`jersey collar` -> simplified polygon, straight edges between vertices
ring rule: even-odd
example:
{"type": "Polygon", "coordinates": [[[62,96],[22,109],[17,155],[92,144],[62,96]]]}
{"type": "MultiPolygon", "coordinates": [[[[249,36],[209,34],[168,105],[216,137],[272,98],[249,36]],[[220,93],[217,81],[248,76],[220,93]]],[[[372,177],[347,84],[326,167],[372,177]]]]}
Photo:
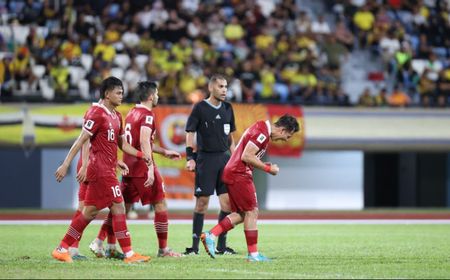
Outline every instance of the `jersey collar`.
{"type": "Polygon", "coordinates": [[[109,114],[107,115],[112,115],[112,112],[110,111],[109,110],[107,107],[102,104],[96,103],[94,103],[91,105],[102,108],[104,110],[109,114]]]}
{"type": "Polygon", "coordinates": [[[266,120],[265,123],[267,127],[268,131],[268,134],[270,138],[271,132],[271,125],[269,120],[266,120]]]}
{"type": "Polygon", "coordinates": [[[223,102],[221,100],[220,103],[216,106],[211,103],[206,99],[204,101],[209,105],[215,109],[219,109],[222,105],[223,102]]]}
{"type": "Polygon", "coordinates": [[[149,111],[151,111],[151,109],[150,109],[146,106],[142,104],[136,104],[135,107],[138,108],[143,108],[149,111]]]}

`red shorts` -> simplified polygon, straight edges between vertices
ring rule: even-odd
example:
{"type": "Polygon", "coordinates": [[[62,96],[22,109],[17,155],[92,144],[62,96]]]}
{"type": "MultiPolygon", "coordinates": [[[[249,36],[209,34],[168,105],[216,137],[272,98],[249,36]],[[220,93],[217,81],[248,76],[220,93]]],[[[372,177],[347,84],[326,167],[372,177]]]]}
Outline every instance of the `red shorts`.
{"type": "Polygon", "coordinates": [[[252,177],[239,175],[235,175],[232,180],[225,182],[228,190],[229,199],[232,212],[240,212],[251,211],[258,207],[256,192],[252,177]]]}
{"type": "Polygon", "coordinates": [[[122,180],[122,190],[125,203],[133,203],[141,201],[142,205],[153,204],[163,200],[165,197],[164,183],[162,178],[158,170],[155,165],[154,171],[154,175],[155,179],[153,185],[149,187],[145,187],[144,184],[147,178],[147,174],[145,177],[124,177],[122,180]]]}
{"type": "Polygon", "coordinates": [[[89,181],[84,202],[88,206],[95,206],[99,210],[108,207],[112,206],[112,203],[122,203],[124,200],[120,189],[120,185],[116,177],[99,177],[94,181],[89,181]]]}
{"type": "Polygon", "coordinates": [[[79,187],[78,196],[78,200],[79,202],[83,202],[84,201],[86,197],[87,187],[87,182],[82,182],[84,183],[80,183],[79,187]]]}

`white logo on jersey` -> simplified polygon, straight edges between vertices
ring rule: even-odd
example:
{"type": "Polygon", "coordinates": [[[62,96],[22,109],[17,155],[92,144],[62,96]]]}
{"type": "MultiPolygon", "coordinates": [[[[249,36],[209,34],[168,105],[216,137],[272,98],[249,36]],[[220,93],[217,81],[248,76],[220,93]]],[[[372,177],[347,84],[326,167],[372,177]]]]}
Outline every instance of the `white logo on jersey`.
{"type": "Polygon", "coordinates": [[[202,191],[200,187],[199,186],[196,190],[196,192],[201,192],[202,191]]]}
{"type": "Polygon", "coordinates": [[[227,136],[230,132],[230,124],[224,124],[224,132],[227,136]]]}
{"type": "Polygon", "coordinates": [[[86,121],[85,125],[84,125],[86,129],[91,130],[93,128],[94,122],[93,120],[89,120],[87,121],[86,121]]]}
{"type": "Polygon", "coordinates": [[[262,144],[266,139],[266,136],[264,134],[260,134],[257,139],[258,142],[262,144]]]}
{"type": "Polygon", "coordinates": [[[215,119],[221,119],[220,115],[218,115],[220,114],[216,115],[215,119]]]}
{"type": "Polygon", "coordinates": [[[153,123],[153,116],[146,116],[145,124],[146,123],[152,125],[153,123]]]}

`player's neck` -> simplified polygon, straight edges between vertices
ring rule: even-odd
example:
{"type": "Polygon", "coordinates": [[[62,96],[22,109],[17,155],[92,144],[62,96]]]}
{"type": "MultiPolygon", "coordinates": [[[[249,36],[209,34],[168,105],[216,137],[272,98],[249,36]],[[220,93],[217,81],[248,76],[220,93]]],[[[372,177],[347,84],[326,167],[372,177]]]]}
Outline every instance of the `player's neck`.
{"type": "Polygon", "coordinates": [[[104,106],[111,112],[113,112],[115,110],[116,106],[115,106],[108,100],[104,100],[103,102],[103,106],[104,106]]]}
{"type": "Polygon", "coordinates": [[[142,102],[140,103],[143,107],[144,105],[147,109],[152,110],[153,106],[152,102],[142,102]]]}
{"type": "Polygon", "coordinates": [[[221,101],[211,96],[212,97],[210,97],[206,100],[211,104],[215,106],[218,106],[221,102],[221,101]]]}

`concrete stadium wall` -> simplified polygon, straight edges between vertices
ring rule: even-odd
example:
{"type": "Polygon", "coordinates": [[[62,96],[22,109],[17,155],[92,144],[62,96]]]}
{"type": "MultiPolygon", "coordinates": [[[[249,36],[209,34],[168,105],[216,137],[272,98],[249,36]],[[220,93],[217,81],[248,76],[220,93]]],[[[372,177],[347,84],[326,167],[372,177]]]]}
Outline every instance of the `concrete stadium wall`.
{"type": "Polygon", "coordinates": [[[280,169],[280,173],[276,176],[268,176],[268,190],[266,204],[267,209],[281,210],[288,209],[311,209],[315,210],[330,209],[338,209],[359,210],[364,207],[363,182],[363,152],[357,151],[305,151],[300,159],[280,158],[271,157],[270,161],[279,165],[280,169]]]}

